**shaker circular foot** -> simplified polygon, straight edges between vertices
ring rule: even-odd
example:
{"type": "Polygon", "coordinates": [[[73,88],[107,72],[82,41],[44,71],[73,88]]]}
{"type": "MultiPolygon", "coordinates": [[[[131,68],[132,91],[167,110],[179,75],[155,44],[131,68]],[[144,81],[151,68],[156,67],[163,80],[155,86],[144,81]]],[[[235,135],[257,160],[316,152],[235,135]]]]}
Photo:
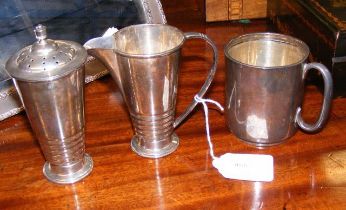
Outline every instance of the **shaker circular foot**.
{"type": "Polygon", "coordinates": [[[82,168],[78,171],[74,173],[68,174],[60,174],[52,173],[50,163],[48,162],[45,163],[43,169],[43,173],[48,180],[54,183],[63,184],[71,184],[79,181],[84,178],[91,173],[93,166],[93,162],[91,157],[87,154],[85,154],[84,157],[84,164],[82,168]]]}

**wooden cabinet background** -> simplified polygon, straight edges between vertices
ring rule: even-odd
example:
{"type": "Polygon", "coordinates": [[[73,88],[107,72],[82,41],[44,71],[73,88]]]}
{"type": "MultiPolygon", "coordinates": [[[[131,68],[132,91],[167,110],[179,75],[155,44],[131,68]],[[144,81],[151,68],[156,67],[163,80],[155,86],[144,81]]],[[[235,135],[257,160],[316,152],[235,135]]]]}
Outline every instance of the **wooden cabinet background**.
{"type": "Polygon", "coordinates": [[[267,16],[267,0],[205,0],[206,8],[206,21],[209,22],[217,21],[234,20],[244,19],[263,18],[267,16]]]}

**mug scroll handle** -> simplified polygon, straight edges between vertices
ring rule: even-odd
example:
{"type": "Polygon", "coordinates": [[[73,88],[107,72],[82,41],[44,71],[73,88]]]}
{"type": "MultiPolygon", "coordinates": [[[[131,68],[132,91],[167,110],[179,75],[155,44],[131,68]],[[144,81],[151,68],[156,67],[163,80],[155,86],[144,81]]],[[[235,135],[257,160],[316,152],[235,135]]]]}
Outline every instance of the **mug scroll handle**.
{"type": "Polygon", "coordinates": [[[322,75],[324,82],[324,95],[322,107],[318,120],[313,124],[312,125],[305,122],[304,121],[301,116],[301,107],[298,108],[297,113],[297,122],[300,128],[305,131],[308,132],[313,132],[317,131],[323,127],[326,122],[329,112],[331,104],[332,97],[333,91],[333,81],[331,75],[329,71],[323,64],[317,63],[308,63],[310,64],[305,64],[303,68],[303,79],[305,79],[307,72],[311,69],[317,69],[322,75]]]}
{"type": "MultiPolygon", "coordinates": [[[[205,82],[198,93],[199,98],[204,96],[210,86],[215,74],[217,66],[218,59],[217,48],[213,41],[206,35],[201,33],[193,32],[186,32],[188,33],[184,33],[185,39],[190,39],[197,38],[205,40],[212,48],[213,52],[213,63],[206,80],[205,82]]],[[[198,102],[197,103],[194,99],[192,102],[180,116],[176,118],[176,119],[173,125],[175,129],[186,117],[187,117],[196,106],[198,102]]]]}

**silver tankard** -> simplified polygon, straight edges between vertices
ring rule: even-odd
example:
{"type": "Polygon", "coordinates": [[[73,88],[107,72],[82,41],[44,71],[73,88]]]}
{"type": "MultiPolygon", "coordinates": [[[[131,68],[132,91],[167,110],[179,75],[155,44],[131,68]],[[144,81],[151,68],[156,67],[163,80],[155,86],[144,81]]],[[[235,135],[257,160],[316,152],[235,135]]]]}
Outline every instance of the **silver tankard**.
{"type": "Polygon", "coordinates": [[[309,54],[309,48],[305,43],[295,38],[281,34],[269,33],[255,33],[241,36],[230,41],[225,48],[226,68],[226,99],[225,103],[226,109],[226,121],[229,128],[236,136],[248,143],[258,146],[267,146],[281,143],[286,139],[294,135],[299,127],[303,130],[309,132],[315,132],[322,128],[326,121],[330,109],[332,94],[332,78],[327,68],[319,63],[307,63],[307,59],[309,54]],[[301,116],[301,108],[304,92],[304,79],[310,69],[315,69],[319,71],[323,77],[324,81],[324,97],[322,109],[319,118],[315,124],[311,125],[304,122],[301,116]]]}

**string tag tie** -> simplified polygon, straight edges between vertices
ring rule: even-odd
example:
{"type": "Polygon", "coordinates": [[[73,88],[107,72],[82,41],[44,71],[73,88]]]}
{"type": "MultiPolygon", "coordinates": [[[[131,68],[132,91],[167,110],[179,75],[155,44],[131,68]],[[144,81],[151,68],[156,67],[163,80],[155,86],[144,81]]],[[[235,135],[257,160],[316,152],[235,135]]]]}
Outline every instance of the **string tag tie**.
{"type": "Polygon", "coordinates": [[[209,124],[208,109],[207,103],[211,103],[215,105],[223,112],[224,108],[216,101],[209,99],[205,99],[195,94],[194,100],[199,103],[203,105],[204,112],[205,118],[205,124],[206,130],[207,140],[209,147],[210,155],[213,159],[212,164],[218,170],[220,174],[226,178],[233,179],[252,181],[266,181],[268,182],[274,180],[274,171],[273,167],[274,163],[272,155],[250,154],[240,154],[228,153],[224,154],[219,157],[215,156],[214,151],[213,145],[211,139],[209,124]]]}

